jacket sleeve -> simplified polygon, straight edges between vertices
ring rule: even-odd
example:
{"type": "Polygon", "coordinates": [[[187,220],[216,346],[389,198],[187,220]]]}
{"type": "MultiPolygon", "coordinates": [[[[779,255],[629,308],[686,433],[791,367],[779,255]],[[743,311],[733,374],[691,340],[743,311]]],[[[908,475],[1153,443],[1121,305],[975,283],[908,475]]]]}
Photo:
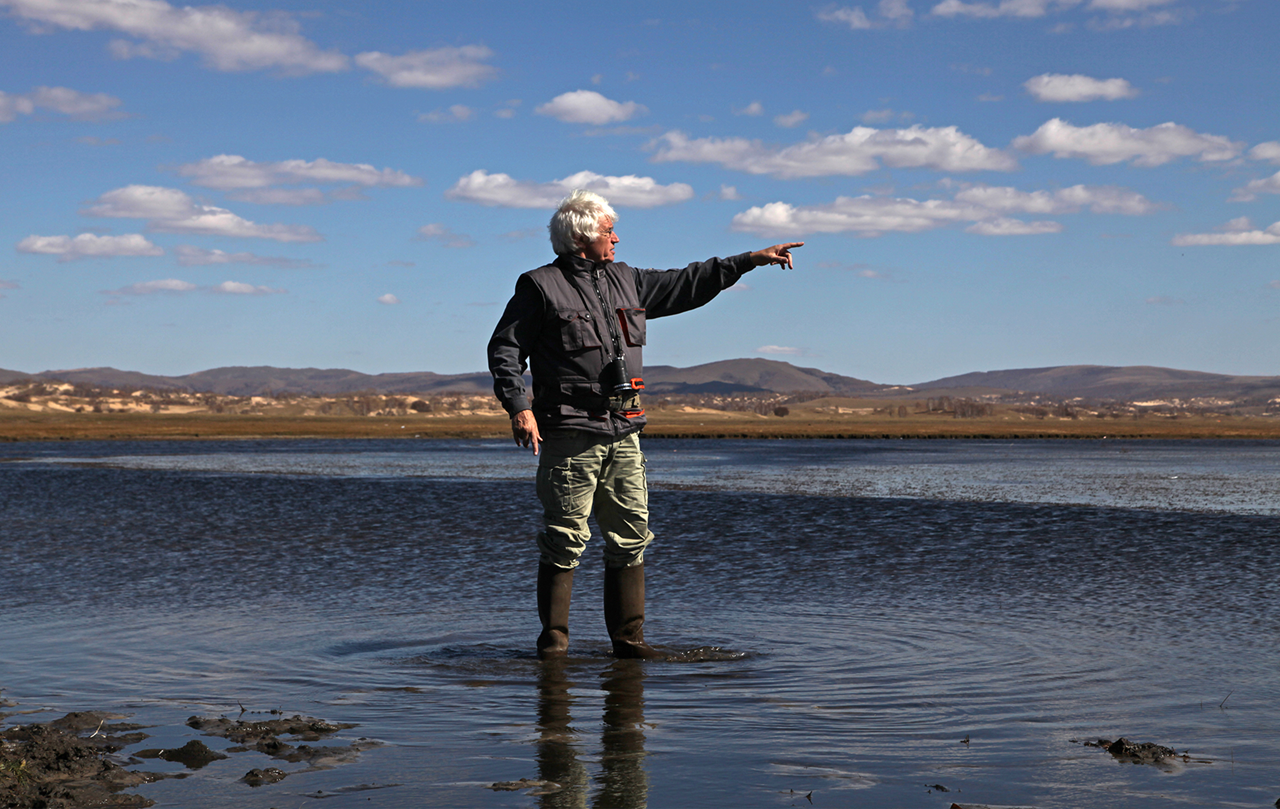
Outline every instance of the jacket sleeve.
{"type": "Polygon", "coordinates": [[[636,270],[636,282],[641,304],[645,309],[645,319],[674,315],[702,306],[710,301],[723,290],[733,285],[747,272],[754,268],[748,252],[727,258],[712,258],[707,261],[693,263],[684,268],[664,271],[650,270],[636,270]]]}
{"type": "Polygon", "coordinates": [[[515,291],[494,331],[487,349],[489,366],[494,382],[494,393],[509,415],[513,417],[520,411],[530,409],[530,399],[523,376],[526,369],[530,346],[534,345],[542,322],[543,300],[537,286],[525,275],[521,275],[517,282],[515,291]]]}

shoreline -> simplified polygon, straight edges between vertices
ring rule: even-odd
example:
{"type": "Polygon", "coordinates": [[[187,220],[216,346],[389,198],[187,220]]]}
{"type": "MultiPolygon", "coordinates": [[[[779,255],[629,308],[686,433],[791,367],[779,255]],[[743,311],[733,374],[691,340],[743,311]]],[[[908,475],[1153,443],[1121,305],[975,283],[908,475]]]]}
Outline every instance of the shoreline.
{"type": "MultiPolygon", "coordinates": [[[[920,440],[1103,439],[1209,439],[1280,440],[1280,418],[1249,416],[1148,416],[1141,418],[1076,418],[1018,419],[1002,416],[963,419],[932,415],[898,418],[848,415],[768,417],[732,411],[677,412],[650,411],[645,438],[726,439],[916,439],[920,440]]],[[[318,416],[108,413],[0,412],[0,442],[95,440],[438,439],[510,439],[508,418],[503,415],[399,416],[318,416]]]]}

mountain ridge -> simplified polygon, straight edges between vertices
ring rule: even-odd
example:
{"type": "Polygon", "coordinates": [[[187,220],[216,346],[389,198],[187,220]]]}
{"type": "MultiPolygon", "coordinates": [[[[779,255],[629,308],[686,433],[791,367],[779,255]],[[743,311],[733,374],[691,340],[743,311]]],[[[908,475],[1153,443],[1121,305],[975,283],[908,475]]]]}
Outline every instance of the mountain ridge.
{"type": "MultiPolygon", "coordinates": [[[[1243,399],[1264,401],[1280,397],[1280,376],[1230,375],[1147,366],[1074,365],[966,373],[907,386],[882,384],[776,360],[752,358],[717,361],[687,368],[664,365],[648,366],[644,375],[649,395],[731,395],[809,393],[861,397],[898,398],[946,395],[970,397],[1024,395],[1128,401],[1151,399],[1243,399]]],[[[270,366],[225,366],[179,376],[164,376],[104,367],[44,371],[36,374],[0,369],[0,383],[34,380],[113,387],[165,389],[238,396],[279,394],[308,395],[339,395],[366,392],[389,394],[434,393],[488,394],[493,388],[489,373],[441,374],[427,371],[368,374],[343,368],[281,368],[270,366]]]]}

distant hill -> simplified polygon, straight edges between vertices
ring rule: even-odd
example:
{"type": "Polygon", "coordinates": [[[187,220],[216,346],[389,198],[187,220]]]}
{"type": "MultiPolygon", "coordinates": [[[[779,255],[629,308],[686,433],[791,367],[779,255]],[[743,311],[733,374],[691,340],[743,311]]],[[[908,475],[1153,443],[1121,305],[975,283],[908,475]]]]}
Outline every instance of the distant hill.
{"type": "Polygon", "coordinates": [[[1217,398],[1236,400],[1267,400],[1280,396],[1280,377],[1237,376],[1145,366],[1111,366],[1078,365],[970,373],[910,386],[920,392],[956,389],[971,391],[1039,393],[1055,396],[1134,401],[1170,399],[1217,398]]]}
{"type": "MultiPolygon", "coordinates": [[[[1037,394],[1062,398],[1129,401],[1168,399],[1210,399],[1263,402],[1280,397],[1280,377],[1236,376],[1141,366],[1116,367],[1085,365],[968,373],[905,387],[885,385],[774,360],[756,359],[727,360],[686,368],[658,365],[645,368],[646,391],[658,395],[739,395],[807,392],[846,397],[903,398],[944,395],[974,397],[991,394],[1037,394]]],[[[260,366],[219,368],[171,377],[105,368],[47,371],[36,374],[0,369],[0,384],[36,378],[114,388],[141,387],[240,396],[287,393],[303,396],[332,396],[366,392],[389,394],[490,393],[493,384],[488,372],[448,375],[425,372],[366,374],[346,369],[293,369],[260,366]]]]}
{"type": "Polygon", "coordinates": [[[847,377],[811,368],[800,368],[785,362],[761,359],[737,359],[715,362],[683,369],[670,366],[649,366],[645,368],[646,391],[652,393],[679,394],[708,393],[788,393],[802,391],[829,393],[870,395],[885,390],[890,387],[851,377],[847,377]]]}

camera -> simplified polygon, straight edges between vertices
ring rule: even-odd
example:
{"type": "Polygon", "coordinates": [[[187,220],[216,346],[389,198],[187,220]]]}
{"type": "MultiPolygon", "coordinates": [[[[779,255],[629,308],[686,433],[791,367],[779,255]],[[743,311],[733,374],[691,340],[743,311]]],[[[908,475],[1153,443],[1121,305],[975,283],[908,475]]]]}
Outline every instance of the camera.
{"type": "Polygon", "coordinates": [[[609,396],[628,396],[644,388],[642,379],[630,377],[624,355],[618,354],[604,368],[601,375],[602,386],[609,396]]]}

